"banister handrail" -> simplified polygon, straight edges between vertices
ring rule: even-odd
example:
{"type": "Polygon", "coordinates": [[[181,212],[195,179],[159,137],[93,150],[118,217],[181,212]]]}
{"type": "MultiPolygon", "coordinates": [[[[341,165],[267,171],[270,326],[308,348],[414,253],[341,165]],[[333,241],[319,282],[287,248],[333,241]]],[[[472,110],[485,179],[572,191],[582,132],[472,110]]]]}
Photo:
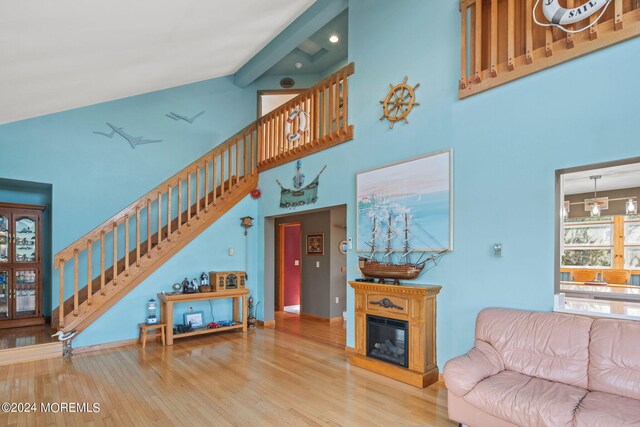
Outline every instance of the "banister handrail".
{"type": "Polygon", "coordinates": [[[255,131],[257,127],[257,121],[255,121],[232,136],[179,171],[159,185],[155,187],[133,202],[75,241],[57,253],[54,258],[54,268],[57,269],[61,260],[68,261],[73,255],[75,249],[81,250],[86,248],[89,240],[96,241],[98,240],[102,231],[108,227],[112,227],[114,223],[121,224],[127,215],[135,215],[137,207],[143,208],[149,200],[156,200],[158,192],[165,192],[168,186],[175,186],[180,178],[185,176],[192,170],[196,168],[200,165],[208,158],[219,155],[240,138],[251,131],[255,131]]]}

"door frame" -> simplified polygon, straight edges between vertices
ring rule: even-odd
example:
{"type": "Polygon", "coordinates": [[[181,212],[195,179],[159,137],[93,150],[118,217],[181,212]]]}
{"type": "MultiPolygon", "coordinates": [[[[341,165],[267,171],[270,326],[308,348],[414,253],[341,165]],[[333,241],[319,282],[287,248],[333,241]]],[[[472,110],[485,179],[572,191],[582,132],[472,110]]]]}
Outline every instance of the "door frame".
{"type": "MultiPolygon", "coordinates": [[[[302,222],[292,222],[290,223],[284,223],[278,224],[278,237],[277,250],[276,252],[278,257],[276,265],[278,269],[277,274],[276,293],[277,297],[275,303],[275,311],[284,311],[284,250],[285,246],[284,241],[284,232],[286,227],[299,226],[301,231],[302,231],[302,222]]],[[[301,296],[302,280],[302,263],[300,258],[300,312],[302,312],[302,300],[301,296]]],[[[302,246],[301,248],[301,258],[302,256],[302,246]]],[[[301,234],[301,243],[302,241],[302,233],[301,234]]]]}
{"type": "Polygon", "coordinates": [[[298,95],[305,91],[303,89],[273,89],[269,90],[257,90],[257,118],[259,119],[263,116],[262,111],[262,96],[267,95],[281,95],[294,94],[298,95]]]}

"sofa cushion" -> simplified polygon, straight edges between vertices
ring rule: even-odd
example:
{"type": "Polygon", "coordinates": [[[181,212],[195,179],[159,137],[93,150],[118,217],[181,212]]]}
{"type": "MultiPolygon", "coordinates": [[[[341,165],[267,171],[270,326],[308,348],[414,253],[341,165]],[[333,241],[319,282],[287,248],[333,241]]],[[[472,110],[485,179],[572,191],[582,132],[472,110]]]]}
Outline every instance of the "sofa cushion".
{"type": "Polygon", "coordinates": [[[612,394],[600,392],[589,392],[581,402],[576,413],[576,426],[585,427],[635,426],[640,425],[640,400],[633,399],[612,394]]]}
{"type": "Polygon", "coordinates": [[[490,414],[520,426],[540,427],[544,426],[552,427],[573,426],[575,409],[588,391],[581,388],[528,376],[514,371],[503,371],[498,374],[485,379],[477,384],[475,388],[465,396],[464,400],[490,414]]]}
{"type": "Polygon", "coordinates": [[[640,322],[609,319],[599,319],[594,322],[591,333],[589,375],[589,390],[606,392],[640,400],[640,355],[638,343],[640,343],[640,322]]]}
{"type": "Polygon", "coordinates": [[[491,308],[480,311],[476,324],[476,338],[490,343],[499,353],[506,369],[531,376],[576,386],[587,389],[588,384],[588,374],[590,329],[593,322],[591,318],[559,313],[543,312],[533,312],[509,309],[491,308]]]}
{"type": "Polygon", "coordinates": [[[450,360],[446,363],[443,371],[443,375],[447,389],[451,392],[458,396],[463,396],[474,388],[479,381],[496,374],[504,370],[504,366],[500,357],[494,348],[489,344],[480,340],[476,340],[473,348],[466,354],[450,360]]]}

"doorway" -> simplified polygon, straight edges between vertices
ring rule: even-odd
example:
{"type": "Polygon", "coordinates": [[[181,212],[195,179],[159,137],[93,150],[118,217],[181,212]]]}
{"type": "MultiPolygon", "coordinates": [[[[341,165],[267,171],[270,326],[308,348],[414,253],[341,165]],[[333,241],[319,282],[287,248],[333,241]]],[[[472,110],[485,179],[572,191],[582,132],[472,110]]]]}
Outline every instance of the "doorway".
{"type": "Polygon", "coordinates": [[[279,270],[278,287],[278,298],[276,310],[298,315],[301,313],[301,279],[302,275],[301,266],[301,223],[285,223],[279,225],[278,254],[279,270]]]}
{"type": "Polygon", "coordinates": [[[258,91],[258,118],[262,117],[302,93],[303,89],[284,89],[282,90],[264,90],[258,91]]]}

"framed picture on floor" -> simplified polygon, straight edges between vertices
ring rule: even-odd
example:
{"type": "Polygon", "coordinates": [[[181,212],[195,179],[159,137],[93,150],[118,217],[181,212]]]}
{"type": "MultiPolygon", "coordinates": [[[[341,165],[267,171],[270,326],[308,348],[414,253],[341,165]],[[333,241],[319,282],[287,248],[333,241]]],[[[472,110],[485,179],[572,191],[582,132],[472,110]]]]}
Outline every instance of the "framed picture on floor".
{"type": "Polygon", "coordinates": [[[308,234],[306,240],[306,255],[324,255],[324,233],[315,233],[313,234],[308,234]]]}

